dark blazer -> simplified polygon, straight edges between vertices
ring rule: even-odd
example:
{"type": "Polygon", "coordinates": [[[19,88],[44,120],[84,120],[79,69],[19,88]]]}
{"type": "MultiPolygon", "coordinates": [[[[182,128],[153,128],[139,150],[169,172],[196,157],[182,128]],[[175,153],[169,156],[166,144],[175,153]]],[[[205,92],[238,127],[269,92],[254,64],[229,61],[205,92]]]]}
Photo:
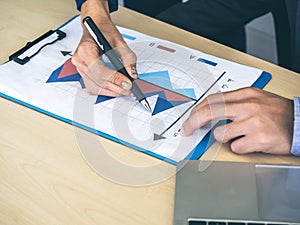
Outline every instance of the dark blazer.
{"type": "Polygon", "coordinates": [[[287,9],[289,17],[290,24],[291,42],[291,50],[292,48],[291,55],[292,53],[291,60],[291,69],[300,73],[300,0],[286,0],[287,9]]]}
{"type": "MultiPolygon", "coordinates": [[[[108,0],[109,8],[110,12],[116,11],[118,8],[118,0],[108,0]]],[[[87,0],[75,0],[77,9],[79,10],[81,9],[81,5],[87,0]]]]}

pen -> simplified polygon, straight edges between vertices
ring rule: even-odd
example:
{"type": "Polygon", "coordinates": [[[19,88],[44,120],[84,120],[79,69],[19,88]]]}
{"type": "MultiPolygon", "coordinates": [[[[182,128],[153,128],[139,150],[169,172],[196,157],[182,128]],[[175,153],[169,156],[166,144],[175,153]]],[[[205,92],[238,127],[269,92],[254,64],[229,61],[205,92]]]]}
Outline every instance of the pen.
{"type": "Polygon", "coordinates": [[[87,29],[90,34],[101,49],[111,62],[117,71],[121,73],[127,77],[131,81],[132,85],[131,91],[139,102],[150,112],[152,113],[151,107],[150,106],[144,95],[141,90],[138,86],[133,78],[129,75],[121,61],[103,35],[94,22],[91,17],[88,16],[83,19],[83,23],[87,29]]]}

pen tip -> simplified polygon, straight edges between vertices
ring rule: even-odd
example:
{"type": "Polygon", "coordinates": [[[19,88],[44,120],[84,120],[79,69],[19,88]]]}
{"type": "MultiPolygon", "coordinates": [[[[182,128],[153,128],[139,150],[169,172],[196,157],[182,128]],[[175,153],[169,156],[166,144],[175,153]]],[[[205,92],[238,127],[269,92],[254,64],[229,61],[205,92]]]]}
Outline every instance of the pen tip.
{"type": "Polygon", "coordinates": [[[151,114],[152,116],[153,114],[153,113],[150,106],[148,104],[146,108],[151,114]]]}
{"type": "Polygon", "coordinates": [[[143,100],[141,101],[143,102],[141,102],[147,110],[148,111],[152,114],[150,115],[153,115],[153,113],[149,104],[147,100],[145,99],[143,100]]]}

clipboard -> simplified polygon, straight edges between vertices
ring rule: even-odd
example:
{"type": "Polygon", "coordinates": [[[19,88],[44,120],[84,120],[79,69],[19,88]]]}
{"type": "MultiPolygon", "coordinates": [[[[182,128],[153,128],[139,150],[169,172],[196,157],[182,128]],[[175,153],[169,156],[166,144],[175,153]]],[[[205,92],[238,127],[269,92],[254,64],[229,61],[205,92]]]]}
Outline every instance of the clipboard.
{"type": "MultiPolygon", "coordinates": [[[[13,63],[17,70],[21,68],[26,68],[33,61],[38,62],[40,53],[41,54],[49,53],[49,56],[56,54],[53,46],[63,46],[62,42],[66,42],[66,39],[70,38],[74,42],[71,46],[69,43],[65,45],[70,51],[61,51],[60,59],[53,58],[53,65],[58,65],[53,67],[52,76],[55,70],[60,68],[61,63],[69,60],[72,53],[75,49],[80,38],[80,32],[72,32],[72,24],[78,24],[79,20],[79,16],[75,16],[57,29],[46,33],[40,37],[26,45],[26,46],[10,56],[8,64],[13,63]]],[[[152,151],[141,146],[113,135],[107,132],[96,129],[66,116],[59,114],[54,110],[50,110],[32,102],[27,99],[20,98],[10,87],[5,91],[6,87],[0,85],[0,96],[30,108],[60,120],[98,135],[155,157],[169,163],[176,165],[181,160],[194,160],[199,158],[212,144],[215,141],[212,134],[211,129],[184,158],[177,159],[163,155],[158,152],[152,151]]],[[[202,53],[198,60],[205,65],[214,69],[224,62],[238,67],[244,68],[259,74],[251,86],[259,88],[263,88],[271,79],[272,77],[270,73],[241,65],[202,53]],[[218,63],[214,62],[218,59],[218,63]]],[[[138,32],[122,28],[119,28],[122,35],[126,41],[133,42],[140,38],[148,39],[152,43],[160,41],[165,41],[138,32]]],[[[157,48],[166,52],[167,52],[175,46],[170,44],[171,47],[165,47],[169,45],[167,42],[164,46],[157,44],[157,48]]],[[[72,78],[77,80],[84,89],[84,85],[80,79],[80,75],[72,78]]],[[[69,79],[60,81],[65,83],[69,82],[69,79]]],[[[0,66],[0,82],[1,80],[1,72],[2,68],[0,66]]],[[[226,120],[219,123],[227,122],[226,120]]]]}

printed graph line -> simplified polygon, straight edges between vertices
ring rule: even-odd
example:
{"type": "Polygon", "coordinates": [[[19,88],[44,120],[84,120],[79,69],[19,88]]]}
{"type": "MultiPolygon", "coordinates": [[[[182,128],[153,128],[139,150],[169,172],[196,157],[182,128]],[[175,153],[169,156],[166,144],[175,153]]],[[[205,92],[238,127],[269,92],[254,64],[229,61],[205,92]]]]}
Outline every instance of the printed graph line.
{"type": "Polygon", "coordinates": [[[154,133],[154,137],[153,140],[155,141],[163,139],[167,139],[163,135],[179,121],[183,116],[199,102],[215,85],[226,73],[227,72],[223,72],[219,77],[204,93],[189,107],[178,117],[175,121],[160,134],[158,134],[154,133]]]}

